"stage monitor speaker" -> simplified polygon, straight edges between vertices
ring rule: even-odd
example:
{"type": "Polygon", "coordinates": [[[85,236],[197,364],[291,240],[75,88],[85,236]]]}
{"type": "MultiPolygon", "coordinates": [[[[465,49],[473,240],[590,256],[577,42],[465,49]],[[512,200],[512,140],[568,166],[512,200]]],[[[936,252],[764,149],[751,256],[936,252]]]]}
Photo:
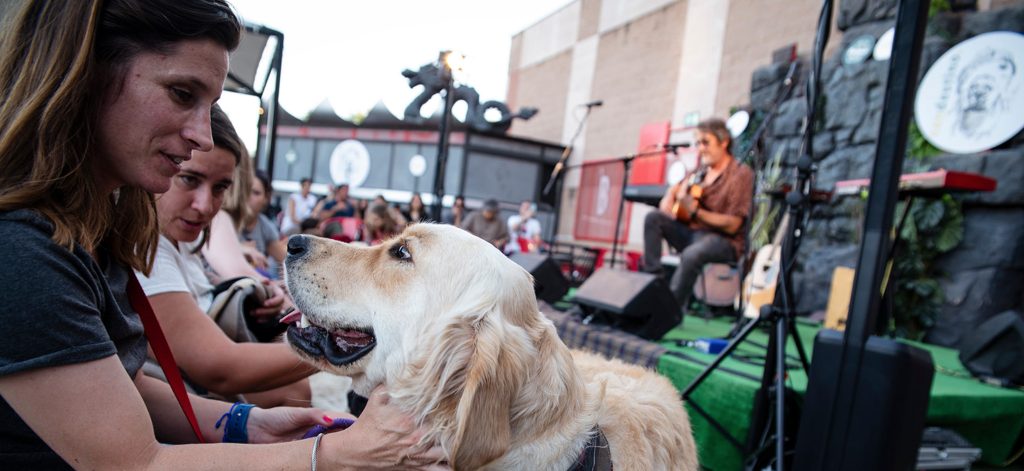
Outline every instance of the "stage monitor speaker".
{"type": "Polygon", "coordinates": [[[663,280],[651,274],[603,268],[593,273],[580,287],[575,294],[575,300],[587,314],[594,316],[595,322],[605,323],[619,329],[650,340],[657,340],[681,322],[681,316],[679,304],[663,280]]]}
{"type": "Polygon", "coordinates": [[[525,253],[520,252],[510,255],[510,259],[526,269],[534,278],[536,297],[550,304],[560,301],[568,291],[569,284],[559,267],[550,256],[545,254],[525,253]]]}
{"type": "Polygon", "coordinates": [[[851,412],[834,410],[843,352],[843,333],[834,330],[822,329],[816,338],[796,447],[796,455],[793,470],[910,470],[914,468],[924,428],[934,370],[930,354],[925,350],[886,338],[871,336],[864,347],[857,390],[851,392],[853,399],[851,412]],[[834,432],[843,429],[845,434],[834,432]]]}
{"type": "Polygon", "coordinates": [[[960,342],[959,357],[965,368],[977,377],[1005,380],[1018,384],[1024,385],[1024,320],[1019,312],[1011,310],[992,317],[985,321],[960,342]]]}

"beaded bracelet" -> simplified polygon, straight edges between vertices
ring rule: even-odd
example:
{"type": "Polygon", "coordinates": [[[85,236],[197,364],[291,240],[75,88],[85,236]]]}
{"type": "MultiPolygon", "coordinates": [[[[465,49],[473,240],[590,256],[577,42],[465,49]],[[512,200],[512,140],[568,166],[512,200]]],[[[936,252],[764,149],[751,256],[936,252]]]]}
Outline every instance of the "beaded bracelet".
{"type": "Polygon", "coordinates": [[[256,406],[250,404],[236,402],[231,407],[215,424],[215,429],[219,429],[222,423],[226,421],[222,442],[227,443],[248,443],[247,423],[251,409],[256,406]]]}

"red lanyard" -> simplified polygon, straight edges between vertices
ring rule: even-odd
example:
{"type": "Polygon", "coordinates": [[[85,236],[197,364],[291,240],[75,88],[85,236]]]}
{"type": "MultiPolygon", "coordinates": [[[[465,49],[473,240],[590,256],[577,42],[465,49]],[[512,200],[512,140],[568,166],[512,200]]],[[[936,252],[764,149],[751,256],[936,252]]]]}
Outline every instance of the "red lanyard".
{"type": "Polygon", "coordinates": [[[130,302],[134,310],[139,314],[151,347],[181,408],[189,422],[200,444],[205,442],[199,427],[181,376],[171,351],[154,312],[135,274],[131,272],[127,287],[130,302]]]}

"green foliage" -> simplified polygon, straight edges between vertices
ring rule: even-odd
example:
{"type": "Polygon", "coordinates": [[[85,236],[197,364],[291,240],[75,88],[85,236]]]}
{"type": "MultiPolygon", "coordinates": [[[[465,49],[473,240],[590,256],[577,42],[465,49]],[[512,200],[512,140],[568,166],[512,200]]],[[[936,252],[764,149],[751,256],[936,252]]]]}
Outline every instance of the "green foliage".
{"type": "Polygon", "coordinates": [[[952,8],[949,0],[930,0],[929,10],[928,14],[928,18],[932,18],[936,13],[951,11],[952,8]]]}
{"type": "MultiPolygon", "coordinates": [[[[941,275],[933,263],[939,256],[956,248],[962,240],[964,227],[961,204],[948,194],[939,199],[929,200],[913,200],[909,214],[898,236],[898,247],[893,266],[894,287],[893,298],[893,315],[890,321],[890,332],[895,336],[919,340],[934,323],[944,299],[943,292],[937,278],[941,275]]],[[[902,202],[896,214],[903,214],[906,205],[902,202]]]]}
{"type": "Polygon", "coordinates": [[[779,186],[781,181],[782,171],[782,150],[780,149],[765,165],[764,169],[759,169],[759,178],[757,184],[757,197],[751,221],[752,231],[749,236],[750,246],[750,253],[754,253],[762,247],[770,243],[775,229],[772,225],[772,221],[776,221],[779,211],[783,209],[782,205],[773,205],[773,200],[766,192],[779,186]]]}
{"type": "Polygon", "coordinates": [[[908,131],[907,146],[906,154],[908,158],[908,170],[912,172],[926,170],[927,162],[931,157],[941,154],[943,152],[926,140],[914,120],[911,120],[908,131]]]}

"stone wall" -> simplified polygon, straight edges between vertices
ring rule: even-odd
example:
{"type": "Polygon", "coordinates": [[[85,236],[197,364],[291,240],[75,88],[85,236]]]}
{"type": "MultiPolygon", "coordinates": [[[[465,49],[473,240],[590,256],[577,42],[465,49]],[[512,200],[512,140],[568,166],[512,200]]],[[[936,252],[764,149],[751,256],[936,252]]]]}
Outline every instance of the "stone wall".
{"type": "MultiPolygon", "coordinates": [[[[937,322],[925,339],[936,344],[953,346],[983,320],[1009,309],[1020,309],[1024,300],[1020,290],[1024,283],[1024,138],[1021,134],[994,150],[975,155],[942,155],[929,160],[930,167],[981,173],[999,180],[996,192],[962,196],[965,230],[962,245],[936,262],[946,276],[940,280],[946,298],[937,322]]],[[[838,5],[837,20],[844,42],[833,56],[824,61],[821,85],[825,106],[813,146],[817,167],[815,188],[831,190],[837,181],[869,177],[872,169],[889,65],[888,61],[869,60],[857,65],[842,65],[840,57],[849,42],[866,33],[876,37],[895,24],[896,0],[845,0],[838,5]]],[[[825,309],[833,270],[836,266],[856,266],[865,202],[858,197],[844,197],[814,207],[800,251],[798,268],[794,275],[798,311],[806,313],[825,309]]],[[[1000,10],[977,12],[970,9],[936,15],[930,22],[922,56],[921,75],[950,47],[975,35],[996,30],[1024,31],[1024,1],[1000,10]]],[[[766,157],[781,152],[790,168],[799,154],[806,105],[801,82],[790,99],[780,105],[766,139],[766,157]]],[[[757,70],[752,77],[751,107],[767,111],[785,73],[786,64],[774,64],[757,70]]],[[[963,2],[953,2],[955,7],[964,8],[963,2]]],[[[791,180],[793,172],[784,174],[791,180]]]]}

